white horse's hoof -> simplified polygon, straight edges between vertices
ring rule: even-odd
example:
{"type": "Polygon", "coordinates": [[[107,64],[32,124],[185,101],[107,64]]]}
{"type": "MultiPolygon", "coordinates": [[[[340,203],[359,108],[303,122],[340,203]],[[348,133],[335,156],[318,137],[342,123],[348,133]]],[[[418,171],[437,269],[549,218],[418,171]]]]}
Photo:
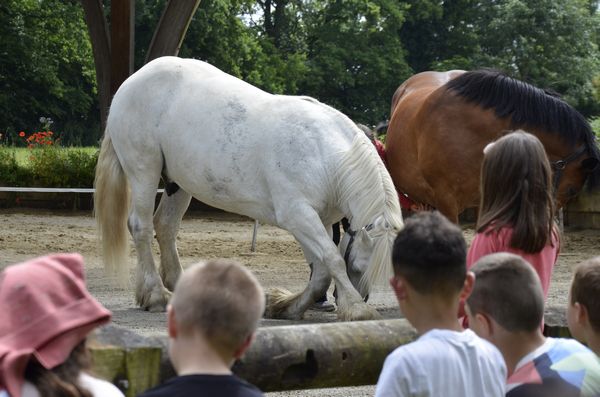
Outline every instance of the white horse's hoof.
{"type": "Polygon", "coordinates": [[[383,319],[380,313],[372,307],[362,302],[359,303],[355,303],[345,310],[338,308],[338,319],[342,321],[353,321],[374,320],[383,319]]]}
{"type": "Polygon", "coordinates": [[[136,298],[138,305],[144,310],[151,312],[164,312],[169,301],[171,297],[171,292],[163,287],[159,287],[154,289],[149,293],[143,294],[138,294],[136,298]]]}

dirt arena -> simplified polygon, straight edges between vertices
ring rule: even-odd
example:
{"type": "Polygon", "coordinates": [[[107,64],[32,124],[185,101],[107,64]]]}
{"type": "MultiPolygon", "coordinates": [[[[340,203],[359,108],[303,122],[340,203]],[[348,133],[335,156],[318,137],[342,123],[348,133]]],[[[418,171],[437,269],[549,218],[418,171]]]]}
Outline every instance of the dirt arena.
{"type": "MultiPolygon", "coordinates": [[[[88,282],[91,293],[114,313],[113,322],[144,335],[163,335],[166,323],[164,313],[148,313],[134,307],[133,292],[107,285],[103,278],[103,272],[97,248],[95,225],[91,212],[56,212],[22,209],[1,209],[0,214],[0,267],[52,252],[79,252],[85,257],[88,282]]],[[[254,222],[247,218],[219,212],[195,212],[186,214],[177,241],[183,267],[201,259],[221,257],[232,258],[241,262],[254,272],[265,288],[282,287],[299,292],[306,284],[309,274],[300,249],[289,233],[271,226],[261,226],[258,235],[256,253],[251,253],[250,247],[254,222]]],[[[573,267],[582,260],[600,254],[600,230],[577,230],[567,229],[564,234],[560,259],[555,269],[549,295],[549,304],[565,304],[573,267]]],[[[386,286],[379,286],[371,296],[370,303],[376,307],[385,318],[395,318],[400,316],[390,289],[386,286]]],[[[373,394],[373,386],[338,391],[310,391],[279,393],[269,393],[268,396],[316,395],[365,396],[373,394]]],[[[336,321],[335,313],[319,313],[309,311],[300,323],[336,321]]],[[[264,320],[262,326],[290,324],[288,320],[264,320]]],[[[464,226],[465,236],[469,242],[473,235],[472,227],[464,226]]],[[[133,275],[134,253],[132,246],[131,261],[133,275]]],[[[331,299],[332,287],[329,293],[331,299]]]]}

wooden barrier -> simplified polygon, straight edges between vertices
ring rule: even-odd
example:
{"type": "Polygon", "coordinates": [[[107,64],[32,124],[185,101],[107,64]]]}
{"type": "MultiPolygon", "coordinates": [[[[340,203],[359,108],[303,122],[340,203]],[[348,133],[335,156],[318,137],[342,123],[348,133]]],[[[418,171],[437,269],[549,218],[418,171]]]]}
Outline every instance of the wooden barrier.
{"type": "MultiPolygon", "coordinates": [[[[112,325],[108,325],[99,329],[87,340],[92,359],[94,373],[102,378],[109,380],[123,390],[127,397],[132,397],[136,396],[145,390],[160,383],[161,379],[161,373],[169,374],[162,367],[164,361],[168,359],[165,347],[166,339],[160,338],[148,338],[140,336],[133,332],[124,328],[112,325]]],[[[169,363],[168,368],[171,375],[174,374],[169,363]]]]}
{"type": "Polygon", "coordinates": [[[593,229],[600,229],[600,191],[592,193],[583,190],[566,208],[565,215],[565,224],[569,226],[574,227],[593,229]]]}
{"type": "MultiPolygon", "coordinates": [[[[258,329],[255,340],[242,359],[235,363],[232,371],[264,391],[272,391],[375,384],[385,358],[394,348],[413,341],[417,334],[405,319],[391,320],[267,327],[258,329]]],[[[119,326],[109,325],[98,330],[88,343],[92,357],[95,373],[119,386],[128,397],[133,396],[175,375],[168,358],[166,338],[145,338],[119,326]]]]}
{"type": "MultiPolygon", "coordinates": [[[[235,363],[233,372],[266,392],[288,390],[367,385],[376,383],[386,356],[398,346],[411,342],[416,338],[416,332],[405,319],[280,326],[259,328],[254,342],[242,359],[235,363]]],[[[167,337],[149,338],[140,336],[131,331],[117,326],[109,325],[98,330],[89,342],[96,373],[114,383],[124,390],[127,396],[133,396],[175,375],[167,354],[167,337]]],[[[545,309],[545,335],[555,337],[570,337],[564,307],[556,306],[545,309]]]]}
{"type": "MultiPolygon", "coordinates": [[[[18,207],[69,210],[93,210],[93,188],[62,188],[8,187],[0,186],[0,208],[9,208],[18,207]]],[[[194,211],[222,211],[197,200],[193,198],[190,203],[189,210],[194,211]]],[[[163,189],[158,189],[155,201],[155,206],[157,206],[161,196],[163,189]]]]}
{"type": "Polygon", "coordinates": [[[235,373],[252,383],[264,391],[271,391],[365,385],[376,383],[384,361],[388,354],[397,347],[415,340],[416,332],[405,319],[390,320],[301,325],[261,328],[257,333],[255,342],[243,358],[234,365],[233,369],[235,373]]]}

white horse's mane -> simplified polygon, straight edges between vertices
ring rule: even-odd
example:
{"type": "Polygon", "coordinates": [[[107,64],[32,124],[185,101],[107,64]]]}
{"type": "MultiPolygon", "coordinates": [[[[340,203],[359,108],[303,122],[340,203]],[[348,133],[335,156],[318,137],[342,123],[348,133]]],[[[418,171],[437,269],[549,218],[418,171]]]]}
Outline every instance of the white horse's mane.
{"type": "Polygon", "coordinates": [[[350,204],[352,230],[359,231],[368,225],[374,225],[369,234],[374,240],[374,249],[369,266],[360,283],[368,286],[388,280],[392,273],[391,254],[394,240],[397,233],[403,226],[403,222],[397,192],[389,174],[367,137],[362,132],[356,135],[349,150],[341,158],[335,180],[339,200],[350,204]]]}

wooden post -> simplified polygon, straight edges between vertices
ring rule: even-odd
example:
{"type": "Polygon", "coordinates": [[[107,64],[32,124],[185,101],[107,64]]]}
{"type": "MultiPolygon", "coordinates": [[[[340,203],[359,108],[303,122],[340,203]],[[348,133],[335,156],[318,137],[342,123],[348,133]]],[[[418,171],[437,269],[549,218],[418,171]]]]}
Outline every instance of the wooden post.
{"type": "MultiPolygon", "coordinates": [[[[102,131],[105,128],[109,105],[114,94],[120,86],[134,71],[134,34],[135,0],[111,0],[111,24],[109,30],[104,14],[103,0],[81,0],[93,50],[99,95],[102,131]]],[[[166,55],[177,55],[192,17],[201,0],[168,0],[158,26],[155,31],[150,47],[147,54],[146,62],[158,57],[166,55]]]]}
{"type": "Polygon", "coordinates": [[[82,5],[84,10],[84,14],[92,46],[96,73],[96,78],[98,89],[102,132],[104,130],[111,98],[110,91],[111,86],[110,81],[110,43],[108,33],[109,29],[104,16],[104,8],[101,0],[82,0],[82,5]]]}
{"type": "Polygon", "coordinates": [[[171,55],[175,56],[177,55],[193,16],[200,3],[200,0],[168,0],[152,39],[146,58],[145,63],[149,62],[154,59],[162,56],[171,55]]]}
{"type": "Polygon", "coordinates": [[[111,1],[111,92],[111,97],[115,93],[122,83],[133,73],[134,67],[134,28],[135,0],[121,0],[117,1],[111,1]]]}

